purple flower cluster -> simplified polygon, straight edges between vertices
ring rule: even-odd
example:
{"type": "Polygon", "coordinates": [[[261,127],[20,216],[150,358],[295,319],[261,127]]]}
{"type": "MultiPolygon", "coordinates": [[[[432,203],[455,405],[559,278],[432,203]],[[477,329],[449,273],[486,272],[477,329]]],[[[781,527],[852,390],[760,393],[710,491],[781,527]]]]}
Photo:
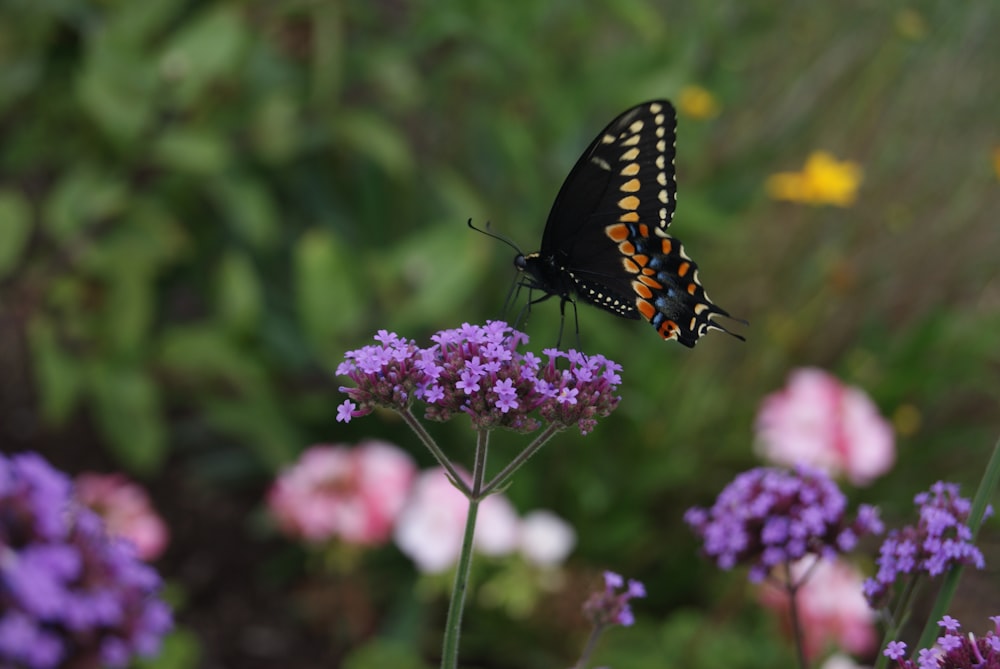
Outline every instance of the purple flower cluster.
{"type": "Polygon", "coordinates": [[[71,481],[36,454],[28,453],[7,457],[0,455],[0,665],[36,669],[69,666],[125,667],[134,655],[154,655],[158,650],[161,638],[172,626],[170,610],[155,596],[162,583],[154,569],[137,559],[129,542],[109,537],[100,518],[73,498],[71,481]]]}
{"type": "Polygon", "coordinates": [[[527,433],[540,427],[544,421],[564,428],[576,424],[584,434],[592,430],[598,418],[609,415],[621,399],[614,393],[620,383],[620,366],[600,355],[588,356],[576,351],[543,350],[546,361],[530,352],[521,353],[516,349],[529,338],[501,321],[490,321],[484,326],[464,324],[459,328],[441,331],[432,336],[433,345],[423,348],[393,333],[380,329],[373,344],[345,354],[345,361],[338,366],[337,374],[349,377],[357,386],[340,388],[350,398],[339,405],[337,419],[345,422],[371,412],[376,407],[407,411],[416,399],[426,404],[426,418],[443,422],[459,412],[469,415],[476,429],[503,427],[527,433]]]}
{"type": "Polygon", "coordinates": [[[634,622],[634,617],[628,602],[633,598],[642,598],[646,596],[645,588],[641,582],[630,578],[626,584],[622,576],[607,570],[604,574],[605,586],[603,590],[593,593],[584,604],[584,614],[596,628],[601,629],[615,624],[625,626],[631,626],[634,622]]]}
{"type": "Polygon", "coordinates": [[[690,508],[685,515],[685,520],[704,542],[703,550],[720,568],[728,570],[739,564],[748,564],[750,581],[762,581],[775,566],[791,563],[809,554],[828,557],[851,550],[861,536],[880,533],[883,528],[876,508],[866,505],[859,507],[856,519],[849,523],[846,516],[846,497],[824,472],[801,466],[792,471],[763,467],[750,470],[739,475],[722,491],[711,509],[690,508]]]}
{"type": "Polygon", "coordinates": [[[947,615],[937,624],[944,629],[944,635],[938,638],[934,647],[919,650],[916,662],[906,658],[906,643],[898,641],[889,642],[882,654],[894,661],[897,668],[905,669],[1000,669],[1000,616],[993,616],[989,619],[994,623],[994,629],[977,639],[973,634],[964,635],[959,632],[961,624],[955,619],[947,615]]]}
{"type": "MultiPolygon", "coordinates": [[[[932,486],[929,492],[922,492],[915,496],[914,502],[919,508],[919,520],[917,526],[909,526],[890,532],[881,547],[877,561],[878,572],[874,578],[867,579],[864,584],[864,594],[874,609],[886,604],[893,584],[903,574],[914,575],[922,573],[932,577],[940,575],[953,565],[973,565],[981,570],[985,565],[981,551],[971,543],[972,535],[967,523],[971,509],[970,501],[959,496],[959,485],[939,481],[932,486]]],[[[992,508],[987,506],[986,516],[992,515],[992,508]]]]}

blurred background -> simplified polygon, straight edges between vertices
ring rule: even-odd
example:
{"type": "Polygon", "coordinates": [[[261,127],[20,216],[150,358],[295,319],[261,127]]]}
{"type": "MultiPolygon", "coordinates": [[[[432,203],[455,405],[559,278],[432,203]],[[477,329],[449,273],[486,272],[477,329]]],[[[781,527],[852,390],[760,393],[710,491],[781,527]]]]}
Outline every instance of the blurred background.
{"type": "MultiPolygon", "coordinates": [[[[708,504],[734,474],[755,464],[752,426],[759,403],[798,366],[819,366],[869,393],[897,430],[897,466],[869,488],[848,490],[852,501],[881,504],[889,521],[910,511],[912,495],[944,477],[972,495],[1000,426],[1000,40],[1000,4],[991,1],[798,3],[619,0],[585,3],[370,1],[7,0],[0,7],[0,449],[37,450],[67,472],[122,470],[144,483],[171,529],[172,543],[157,565],[170,583],[180,629],[160,667],[366,667],[381,652],[434,663],[446,601],[421,594],[413,566],[390,547],[372,553],[354,574],[367,588],[332,588],[311,554],[276,534],[263,514],[263,498],[276,473],[312,443],[354,443],[373,436],[399,444],[425,467],[433,463],[404,425],[387,414],[339,424],[337,362],[383,327],[422,342],[437,330],[498,317],[513,274],[512,249],[465,228],[469,217],[536,251],[553,197],[583,148],[610,119],[635,103],[666,96],[678,106],[678,208],[671,231],[699,264],[701,280],[715,302],[750,323],[745,344],[716,332],[692,350],[661,341],[649,326],[581,306],[582,345],[624,365],[621,407],[590,435],[560,434],[520,473],[507,493],[518,509],[551,508],[574,525],[579,538],[561,587],[518,616],[471,600],[462,658],[467,667],[568,667],[588,632],[578,607],[604,567],[644,580],[650,596],[636,606],[639,625],[608,638],[603,662],[623,667],[693,666],[773,666],[788,648],[746,594],[745,573],[719,574],[705,561],[680,517],[691,504],[708,504]],[[799,171],[816,150],[856,163],[864,174],[847,206],[777,201],[765,187],[774,173],[799,171]],[[712,641],[712,659],[698,660],[701,640],[712,641]]],[[[534,351],[555,343],[559,314],[555,301],[537,306],[528,329],[534,351]]],[[[472,453],[469,425],[460,420],[430,427],[451,454],[472,453]]],[[[498,462],[526,439],[504,434],[496,450],[498,462]]],[[[973,577],[993,586],[979,595],[996,601],[996,568],[973,577]]]]}

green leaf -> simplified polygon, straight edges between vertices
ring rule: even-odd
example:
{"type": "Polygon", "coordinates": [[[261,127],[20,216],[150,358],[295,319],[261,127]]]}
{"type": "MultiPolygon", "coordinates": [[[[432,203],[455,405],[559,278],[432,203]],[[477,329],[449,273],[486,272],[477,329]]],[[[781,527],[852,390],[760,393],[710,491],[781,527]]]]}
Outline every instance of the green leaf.
{"type": "Polygon", "coordinates": [[[162,54],[161,66],[173,83],[172,91],[182,105],[188,105],[196,101],[208,84],[221,78],[236,76],[239,72],[238,65],[247,45],[249,36],[246,26],[239,12],[233,7],[218,5],[184,24],[183,28],[167,45],[162,54]]]}
{"type": "Polygon", "coordinates": [[[299,318],[306,335],[317,349],[321,351],[341,334],[357,328],[365,305],[361,288],[357,282],[358,259],[331,234],[324,230],[314,229],[301,236],[294,250],[295,295],[299,318]]]}
{"type": "Polygon", "coordinates": [[[395,126],[391,125],[380,117],[368,112],[341,111],[335,117],[333,123],[333,136],[336,144],[354,151],[378,165],[390,175],[397,178],[405,178],[412,174],[414,167],[413,155],[405,137],[395,126]]]}
{"type": "Polygon", "coordinates": [[[265,97],[257,105],[253,112],[252,122],[250,126],[250,141],[263,161],[273,164],[282,164],[293,158],[298,147],[301,121],[296,97],[286,92],[275,92],[265,97]]]}
{"type": "Polygon", "coordinates": [[[385,667],[392,667],[396,669],[430,669],[429,665],[421,660],[418,650],[409,645],[399,642],[380,639],[374,639],[350,653],[343,662],[343,669],[381,669],[385,667]]]}
{"type": "MultiPolygon", "coordinates": [[[[106,30],[97,32],[86,43],[87,47],[80,73],[76,80],[76,93],[83,109],[105,134],[127,146],[136,140],[149,126],[154,116],[157,88],[161,79],[155,63],[145,56],[139,47],[106,30]]],[[[141,148],[141,144],[131,144],[135,148],[141,148]]]]}
{"type": "Polygon", "coordinates": [[[34,375],[40,395],[41,413],[47,422],[58,423],[64,422],[79,401],[82,388],[83,374],[79,362],[65,351],[58,341],[53,324],[45,316],[36,316],[30,323],[28,330],[34,375]]]}
{"type": "Polygon", "coordinates": [[[110,363],[106,361],[96,361],[89,367],[88,374],[96,420],[111,450],[124,467],[135,472],[147,474],[156,470],[166,455],[167,444],[166,433],[160,408],[160,391],[145,371],[136,366],[110,363]]]}
{"type": "Polygon", "coordinates": [[[186,669],[199,665],[202,652],[200,643],[197,635],[184,628],[178,628],[165,637],[160,651],[153,659],[137,658],[134,662],[137,669],[186,669]]]}
{"type": "Polygon", "coordinates": [[[126,190],[124,184],[117,178],[87,165],[80,165],[64,176],[46,202],[43,209],[42,225],[58,242],[70,243],[89,226],[108,218],[120,212],[126,202],[126,190]]]}
{"type": "Polygon", "coordinates": [[[17,192],[9,191],[0,191],[0,278],[12,272],[18,265],[32,229],[31,211],[27,200],[17,192]]]}
{"type": "Polygon", "coordinates": [[[245,254],[231,251],[224,256],[219,265],[216,277],[216,309],[221,319],[229,329],[240,332],[246,332],[254,329],[259,321],[262,308],[261,299],[261,291],[256,271],[249,257],[245,254]]]}
{"type": "Polygon", "coordinates": [[[262,182],[243,176],[226,175],[212,182],[210,192],[225,215],[226,222],[240,238],[258,249],[264,249],[272,245],[279,235],[279,213],[271,195],[262,182]]]}
{"type": "Polygon", "coordinates": [[[214,175],[223,171],[231,162],[230,148],[222,136],[209,130],[175,129],[161,135],[152,147],[152,152],[158,163],[164,167],[198,176],[214,175]]]}

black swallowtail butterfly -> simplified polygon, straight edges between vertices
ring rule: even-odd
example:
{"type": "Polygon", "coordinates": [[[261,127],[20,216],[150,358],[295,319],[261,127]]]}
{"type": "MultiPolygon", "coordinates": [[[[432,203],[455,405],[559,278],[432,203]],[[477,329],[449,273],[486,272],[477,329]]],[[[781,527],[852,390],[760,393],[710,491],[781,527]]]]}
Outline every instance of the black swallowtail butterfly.
{"type": "Polygon", "coordinates": [[[635,106],[614,119],[588,146],[563,184],[551,209],[538,253],[517,254],[514,265],[523,273],[520,286],[546,293],[530,305],[557,295],[561,300],[561,311],[569,301],[575,307],[574,296],[622,317],[648,320],[664,340],[675,339],[690,348],[708,331],[714,329],[745,339],[713,321],[715,315],[730,317],[727,311],[711,302],[698,279],[697,265],[686,255],[680,241],[667,234],[676,206],[675,156],[676,114],[670,102],[660,99],[635,106]]]}

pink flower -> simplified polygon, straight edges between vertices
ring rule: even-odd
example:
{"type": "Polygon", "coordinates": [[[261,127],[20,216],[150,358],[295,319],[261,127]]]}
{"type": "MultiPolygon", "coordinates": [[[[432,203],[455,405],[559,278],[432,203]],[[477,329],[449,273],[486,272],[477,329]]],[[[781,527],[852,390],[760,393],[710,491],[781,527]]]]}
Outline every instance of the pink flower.
{"type": "Polygon", "coordinates": [[[165,523],[152,507],[148,494],[142,487],[121,474],[82,473],[75,478],[75,489],[77,499],[102,517],[110,533],[125,539],[133,544],[140,559],[148,561],[154,560],[162,554],[169,542],[169,532],[165,523]]]}
{"type": "MultiPolygon", "coordinates": [[[[792,577],[797,582],[806,575],[807,579],[797,592],[797,603],[803,632],[805,653],[810,660],[819,657],[828,646],[856,655],[866,655],[874,650],[878,641],[875,628],[875,615],[862,594],[862,574],[851,565],[841,560],[821,560],[814,565],[814,558],[806,558],[792,564],[792,577]]],[[[774,610],[787,619],[789,608],[788,594],[782,589],[767,585],[758,592],[762,604],[774,610]]]]}
{"type": "Polygon", "coordinates": [[[553,513],[545,510],[539,510],[527,513],[521,522],[519,548],[521,553],[530,563],[543,567],[560,565],[566,559],[576,544],[576,533],[571,525],[553,513]]]}
{"type": "Polygon", "coordinates": [[[854,485],[865,485],[892,468],[895,456],[894,436],[890,424],[880,415],[876,406],[862,390],[840,383],[836,378],[822,370],[814,368],[800,368],[792,373],[785,388],[763,399],[756,421],[757,440],[756,449],[763,458],[777,464],[793,466],[803,464],[818,468],[833,476],[845,475],[854,485]]]}
{"type": "Polygon", "coordinates": [[[319,445],[306,450],[294,465],[282,472],[268,493],[268,505],[281,530],[291,536],[315,543],[338,538],[349,543],[374,546],[388,540],[395,521],[409,493],[416,469],[411,457],[394,445],[370,439],[354,448],[343,445],[319,445]]]}
{"type": "MultiPolygon", "coordinates": [[[[456,563],[460,553],[468,509],[468,500],[448,479],[443,468],[434,468],[421,473],[414,484],[411,496],[398,520],[395,533],[395,541],[400,550],[413,560],[420,571],[427,573],[437,573],[447,569],[456,563]]],[[[495,493],[481,502],[477,517],[474,547],[481,552],[495,557],[513,552],[518,542],[519,521],[515,510],[507,498],[495,493]]]]}

